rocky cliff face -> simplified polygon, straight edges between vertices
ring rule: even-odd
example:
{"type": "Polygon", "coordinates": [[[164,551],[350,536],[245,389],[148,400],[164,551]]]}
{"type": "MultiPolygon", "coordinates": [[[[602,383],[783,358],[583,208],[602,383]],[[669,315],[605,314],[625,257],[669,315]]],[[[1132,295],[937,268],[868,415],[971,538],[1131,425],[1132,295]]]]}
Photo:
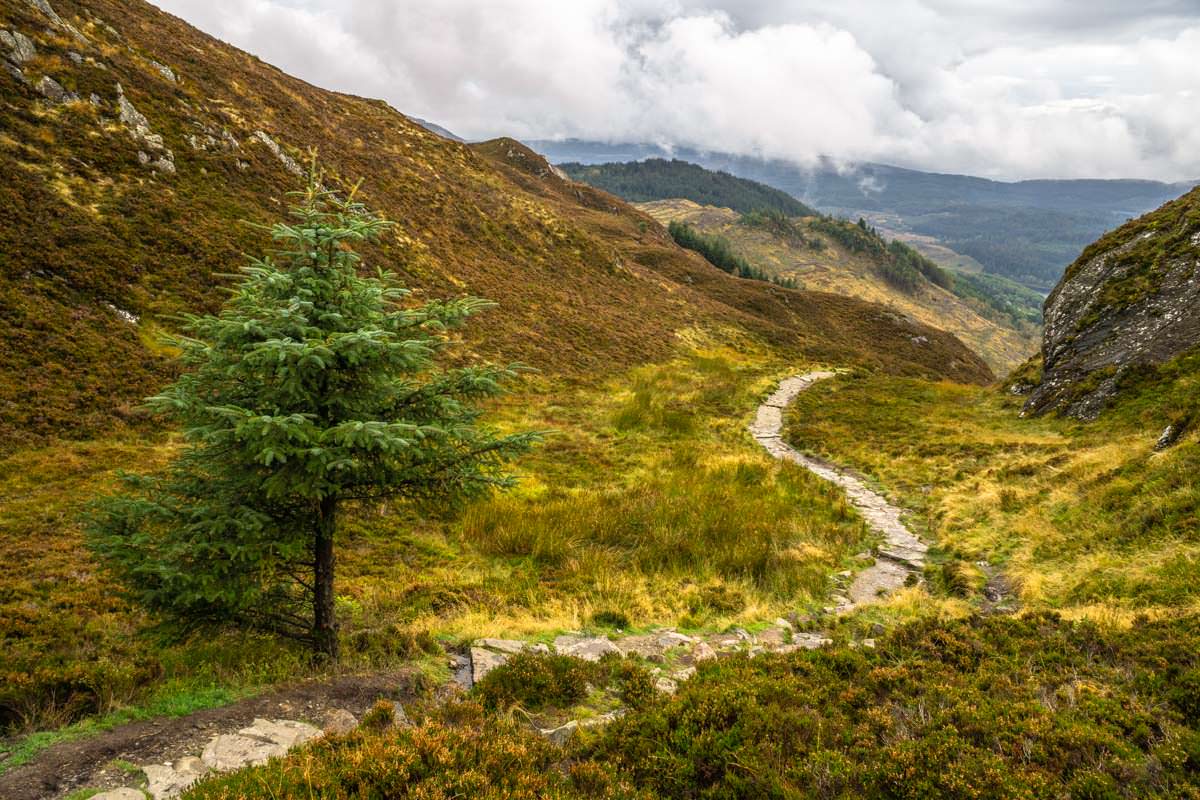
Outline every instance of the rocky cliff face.
{"type": "Polygon", "coordinates": [[[1037,414],[1053,409],[1081,419],[1095,419],[1135,368],[1162,363],[1200,344],[1200,189],[1195,189],[1184,196],[1102,237],[1082,253],[1046,301],[1042,377],[1025,404],[1025,413],[1037,414]]]}

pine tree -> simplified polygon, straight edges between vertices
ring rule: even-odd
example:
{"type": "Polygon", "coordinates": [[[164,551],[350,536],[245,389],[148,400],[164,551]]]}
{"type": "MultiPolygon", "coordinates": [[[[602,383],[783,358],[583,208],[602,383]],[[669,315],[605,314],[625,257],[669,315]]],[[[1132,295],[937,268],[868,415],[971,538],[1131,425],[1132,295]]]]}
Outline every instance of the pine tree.
{"type": "Polygon", "coordinates": [[[229,624],[272,631],[308,642],[316,653],[337,658],[338,641],[334,602],[335,547],[339,520],[348,506],[398,496],[421,501],[457,498],[510,482],[503,465],[538,439],[535,433],[500,436],[480,423],[479,401],[499,394],[516,370],[482,365],[440,369],[436,359],[451,342],[444,334],[490,303],[474,297],[416,304],[390,273],[364,278],[354,245],[376,240],[391,223],[367,211],[351,190],[345,198],[325,189],[315,173],[290,221],[270,228],[278,249],[269,257],[253,260],[217,316],[188,316],[176,344],[182,351],[183,375],[147,403],[181,425],[186,445],[163,474],[125,476],[129,491],[97,502],[89,515],[89,544],[138,602],[169,624],[185,630],[229,624]]]}

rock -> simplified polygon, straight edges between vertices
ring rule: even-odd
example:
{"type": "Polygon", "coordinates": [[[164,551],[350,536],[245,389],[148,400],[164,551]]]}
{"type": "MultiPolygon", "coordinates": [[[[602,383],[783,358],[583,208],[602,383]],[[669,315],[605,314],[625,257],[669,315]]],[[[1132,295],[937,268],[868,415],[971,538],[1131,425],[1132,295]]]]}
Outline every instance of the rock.
{"type": "Polygon", "coordinates": [[[489,638],[482,638],[474,641],[472,646],[484,648],[504,653],[515,654],[521,652],[526,649],[527,643],[519,640],[512,640],[489,638]]]}
{"type": "Polygon", "coordinates": [[[90,800],[146,800],[146,796],[141,790],[126,787],[114,789],[91,795],[90,800]]]}
{"type": "Polygon", "coordinates": [[[287,171],[295,175],[299,176],[303,175],[303,170],[298,163],[281,148],[268,134],[261,130],[257,130],[252,134],[251,139],[258,141],[265,145],[282,164],[287,171]]]}
{"type": "Polygon", "coordinates": [[[54,23],[59,25],[63,24],[61,19],[51,6],[48,0],[26,0],[30,5],[38,10],[51,19],[54,23]]]}
{"type": "Polygon", "coordinates": [[[673,695],[677,690],[678,686],[675,680],[664,676],[665,677],[659,677],[655,682],[655,689],[660,692],[673,695]]]}
{"type": "Polygon", "coordinates": [[[774,648],[786,643],[790,632],[790,627],[775,626],[761,631],[756,637],[759,644],[769,648],[774,648]]]}
{"type": "Polygon", "coordinates": [[[785,646],[788,652],[800,649],[816,649],[831,645],[832,641],[831,639],[816,633],[798,633],[793,636],[791,644],[785,646]]]}
{"type": "Polygon", "coordinates": [[[548,739],[553,744],[560,746],[565,745],[575,733],[579,726],[578,720],[571,720],[563,725],[552,729],[541,730],[540,733],[548,739]]]}
{"type": "Polygon", "coordinates": [[[345,709],[337,708],[326,712],[323,722],[323,730],[324,734],[341,735],[353,731],[358,725],[358,720],[352,713],[345,709]]]}
{"type": "Polygon", "coordinates": [[[222,734],[213,738],[205,747],[201,756],[202,762],[210,768],[219,771],[229,771],[243,766],[263,764],[273,757],[283,755],[288,750],[285,746],[258,738],[236,734],[222,734]]]}
{"type": "Polygon", "coordinates": [[[45,97],[52,102],[61,104],[74,101],[79,99],[77,95],[64,89],[59,83],[49,76],[44,76],[35,84],[35,88],[45,97]]]}
{"type": "Polygon", "coordinates": [[[699,642],[693,649],[690,654],[691,660],[695,663],[716,658],[718,653],[706,642],[699,642]]]}
{"type": "Polygon", "coordinates": [[[175,73],[167,66],[155,60],[150,60],[151,66],[155,68],[165,79],[172,83],[176,83],[177,79],[175,73]]]}
{"type": "Polygon", "coordinates": [[[696,667],[688,665],[677,669],[671,675],[672,679],[678,682],[684,681],[694,676],[696,672],[696,667]]]}
{"type": "Polygon", "coordinates": [[[539,732],[555,745],[563,746],[582,728],[589,728],[605,725],[621,716],[622,711],[614,711],[586,720],[572,720],[560,726],[550,729],[539,729],[539,732]]]}
{"type": "Polygon", "coordinates": [[[1156,452],[1160,452],[1170,447],[1177,442],[1186,429],[1188,423],[1184,422],[1173,422],[1166,427],[1157,439],[1153,449],[1156,452]]]}
{"type": "Polygon", "coordinates": [[[239,735],[257,738],[280,745],[287,750],[321,736],[321,730],[310,724],[291,720],[270,720],[258,718],[254,720],[251,725],[238,731],[239,735]]]}
{"type": "Polygon", "coordinates": [[[491,671],[504,664],[507,660],[508,656],[502,653],[497,653],[483,648],[471,647],[470,651],[472,675],[472,684],[477,684],[491,671]]]}
{"type": "Polygon", "coordinates": [[[1163,363],[1200,344],[1200,247],[1196,241],[1195,217],[1200,208],[1200,192],[1194,191],[1104,236],[1100,241],[1084,250],[1085,255],[1071,265],[1045,303],[1041,382],[1030,392],[1021,413],[1037,415],[1052,410],[1083,420],[1095,419],[1117,394],[1124,376],[1141,368],[1163,363]]]}
{"type": "Polygon", "coordinates": [[[116,84],[119,118],[122,123],[134,131],[149,130],[149,121],[124,95],[122,84],[116,84]]]}
{"type": "Polygon", "coordinates": [[[784,628],[790,631],[794,629],[793,624],[787,620],[782,618],[777,618],[773,624],[779,627],[784,628]]]}
{"type": "Polygon", "coordinates": [[[154,800],[167,800],[176,797],[210,770],[200,758],[190,756],[179,759],[172,765],[146,765],[141,768],[148,781],[147,790],[154,800]]]}
{"type": "Polygon", "coordinates": [[[35,46],[31,40],[18,31],[11,31],[0,30],[0,41],[8,50],[8,57],[14,64],[19,65],[24,63],[36,56],[37,51],[35,46]]]}
{"type": "Polygon", "coordinates": [[[554,651],[560,655],[571,656],[594,662],[600,660],[602,656],[610,653],[621,655],[620,649],[611,641],[604,637],[585,637],[567,635],[557,637],[554,641],[554,651]]]}
{"type": "Polygon", "coordinates": [[[80,53],[73,51],[68,51],[67,55],[69,59],[77,66],[82,65],[83,61],[83,57],[80,53]]]}

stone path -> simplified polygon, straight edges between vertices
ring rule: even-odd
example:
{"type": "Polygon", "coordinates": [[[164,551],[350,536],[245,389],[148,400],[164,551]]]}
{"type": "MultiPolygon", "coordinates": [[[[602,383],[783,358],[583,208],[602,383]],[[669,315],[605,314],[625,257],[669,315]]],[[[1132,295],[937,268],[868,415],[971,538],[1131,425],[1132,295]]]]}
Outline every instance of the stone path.
{"type": "Polygon", "coordinates": [[[834,377],[837,373],[830,371],[814,371],[784,379],[775,391],[758,407],[755,419],[749,429],[752,436],[774,457],[791,461],[807,469],[814,474],[843,488],[852,505],[858,510],[872,530],[883,536],[884,543],[876,549],[879,556],[872,565],[857,574],[845,595],[834,596],[836,613],[845,613],[860,605],[872,602],[905,585],[912,575],[919,575],[924,570],[927,547],[901,521],[902,511],[865,485],[861,480],[832,464],[797,451],[782,439],[783,411],[799,394],[818,382],[834,377]]]}
{"type": "MultiPolygon", "coordinates": [[[[694,674],[699,662],[742,651],[750,656],[819,648],[832,643],[823,633],[796,631],[792,622],[781,619],[754,634],[740,627],[724,633],[687,635],[670,628],[613,638],[578,634],[560,635],[550,644],[491,638],[474,640],[467,653],[456,662],[456,680],[467,689],[514,654],[526,651],[570,655],[595,662],[607,654],[638,656],[648,661],[659,691],[674,693],[679,682],[694,674]]],[[[771,455],[797,463],[822,478],[840,486],[871,529],[882,535],[884,541],[871,565],[854,575],[845,571],[833,577],[842,585],[853,577],[844,593],[834,594],[828,613],[844,613],[875,600],[902,586],[924,568],[926,547],[901,521],[901,511],[844,470],[822,460],[800,453],[782,440],[783,412],[799,393],[837,373],[829,371],[815,371],[785,379],[758,409],[749,432],[771,455]]],[[[213,736],[200,753],[167,763],[141,765],[145,789],[125,787],[95,795],[92,800],[170,800],[203,775],[263,763],[325,733],[304,721],[257,719],[250,726],[213,736]]],[[[603,724],[622,713],[618,710],[585,720],[574,720],[540,731],[555,743],[565,742],[579,728],[603,724]]],[[[328,732],[343,732],[358,724],[351,713],[338,709],[341,718],[325,727],[328,732]]],[[[865,638],[859,646],[874,647],[874,641],[865,638]]]]}
{"type": "MultiPolygon", "coordinates": [[[[91,800],[146,800],[147,795],[155,800],[169,800],[176,797],[193,783],[209,773],[230,771],[246,766],[266,763],[270,758],[286,754],[291,749],[321,736],[325,733],[315,726],[295,720],[260,719],[234,733],[220,733],[210,739],[199,756],[187,756],[168,763],[140,765],[140,770],[145,779],[145,788],[121,787],[93,795],[91,800]]],[[[341,711],[343,716],[326,729],[332,732],[344,732],[358,723],[349,712],[341,711]]]]}
{"type": "MultiPolygon", "coordinates": [[[[640,656],[650,662],[660,691],[674,692],[678,682],[692,676],[697,662],[742,650],[752,656],[765,652],[784,652],[822,647],[832,642],[822,633],[796,632],[790,622],[781,619],[755,635],[739,627],[728,633],[688,636],[668,627],[646,634],[615,637],[572,635],[558,636],[552,645],[501,639],[480,639],[473,642],[459,672],[459,682],[468,687],[521,651],[554,652],[598,661],[605,653],[640,656]]],[[[912,575],[919,575],[924,566],[927,547],[901,522],[901,511],[847,472],[822,460],[802,454],[782,440],[783,410],[802,392],[818,382],[836,376],[833,371],[816,371],[788,378],[759,407],[749,432],[773,456],[794,462],[844,489],[852,505],[861,513],[870,528],[883,536],[884,543],[877,548],[878,558],[862,554],[873,563],[855,575],[848,571],[833,576],[840,585],[851,584],[833,595],[829,613],[845,613],[876,600],[905,585],[912,575]]],[[[577,723],[571,722],[559,729],[541,731],[554,739],[577,723]]],[[[873,648],[874,641],[866,638],[860,645],[873,648]]]]}

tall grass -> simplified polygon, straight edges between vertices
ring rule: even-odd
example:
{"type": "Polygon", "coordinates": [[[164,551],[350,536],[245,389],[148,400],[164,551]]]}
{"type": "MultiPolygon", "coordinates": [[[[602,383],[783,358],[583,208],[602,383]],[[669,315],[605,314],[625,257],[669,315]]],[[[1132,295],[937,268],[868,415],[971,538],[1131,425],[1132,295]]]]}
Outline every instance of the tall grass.
{"type": "Polygon", "coordinates": [[[1196,404],[1200,357],[1192,356],[1126,385],[1122,400],[1095,423],[1085,424],[1058,418],[1023,419],[1018,416],[1020,400],[990,389],[871,376],[848,377],[816,388],[799,399],[788,420],[788,435],[795,444],[815,449],[874,475],[907,506],[916,509],[947,557],[970,563],[982,559],[1002,565],[1027,605],[1054,607],[1072,615],[1128,621],[1137,614],[1200,609],[1200,487],[1194,478],[1200,469],[1200,452],[1194,431],[1165,453],[1154,453],[1154,442],[1167,422],[1189,415],[1196,404]]]}

